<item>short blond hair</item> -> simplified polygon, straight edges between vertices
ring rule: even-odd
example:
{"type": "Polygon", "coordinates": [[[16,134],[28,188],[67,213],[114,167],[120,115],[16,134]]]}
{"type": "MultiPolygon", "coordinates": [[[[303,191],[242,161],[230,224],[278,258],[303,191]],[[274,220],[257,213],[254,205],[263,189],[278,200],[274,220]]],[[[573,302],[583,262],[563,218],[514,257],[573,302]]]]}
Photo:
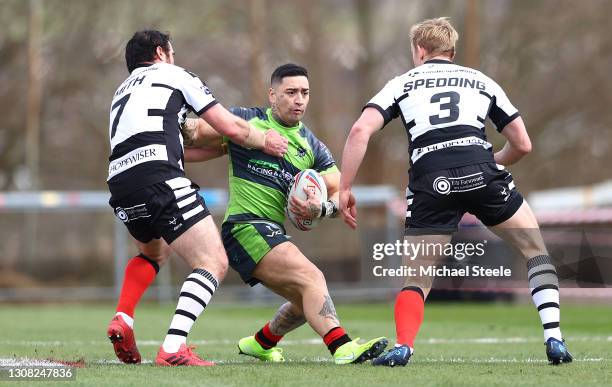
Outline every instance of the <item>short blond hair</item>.
{"type": "Polygon", "coordinates": [[[459,37],[458,33],[450,23],[448,17],[441,17],[432,19],[425,20],[412,26],[410,32],[411,43],[415,49],[418,45],[424,49],[430,54],[436,55],[443,54],[450,54],[451,58],[455,53],[455,44],[459,37]]]}

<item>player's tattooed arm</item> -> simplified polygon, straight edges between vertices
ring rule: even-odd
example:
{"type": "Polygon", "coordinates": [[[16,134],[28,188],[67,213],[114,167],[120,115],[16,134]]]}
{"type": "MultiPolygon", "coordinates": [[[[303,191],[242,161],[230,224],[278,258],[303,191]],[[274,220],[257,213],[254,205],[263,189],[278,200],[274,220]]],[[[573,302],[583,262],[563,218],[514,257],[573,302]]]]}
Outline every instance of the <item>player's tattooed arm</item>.
{"type": "Polygon", "coordinates": [[[270,322],[269,327],[273,334],[281,336],[286,334],[304,324],[306,320],[302,312],[295,309],[298,309],[289,302],[287,302],[280,307],[274,317],[270,322]]]}
{"type": "Polygon", "coordinates": [[[325,318],[331,319],[334,322],[339,324],[339,320],[336,312],[335,307],[331,298],[329,295],[325,295],[323,305],[319,313],[319,315],[325,318]]]}
{"type": "Polygon", "coordinates": [[[187,118],[181,126],[181,133],[183,137],[185,146],[190,146],[194,147],[201,146],[216,147],[222,145],[222,136],[204,120],[200,118],[187,118]]]}
{"type": "Polygon", "coordinates": [[[181,124],[181,133],[183,137],[183,142],[185,146],[192,146],[194,145],[197,127],[197,120],[188,118],[181,124]]]}

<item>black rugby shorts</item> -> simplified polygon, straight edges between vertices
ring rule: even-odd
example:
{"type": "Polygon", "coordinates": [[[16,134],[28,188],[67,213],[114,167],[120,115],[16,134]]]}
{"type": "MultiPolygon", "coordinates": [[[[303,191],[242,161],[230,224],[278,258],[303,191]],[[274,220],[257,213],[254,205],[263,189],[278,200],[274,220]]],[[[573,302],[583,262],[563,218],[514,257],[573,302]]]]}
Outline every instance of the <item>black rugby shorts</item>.
{"type": "Polygon", "coordinates": [[[405,224],[405,235],[434,234],[449,234],[457,231],[458,224],[464,214],[468,212],[474,215],[487,226],[493,226],[501,223],[513,216],[523,203],[523,197],[516,189],[511,174],[501,166],[494,163],[482,163],[431,172],[410,180],[406,194],[407,200],[407,210],[405,224]]]}
{"type": "Polygon", "coordinates": [[[180,177],[147,186],[130,194],[117,199],[111,197],[109,203],[119,220],[123,222],[133,237],[141,242],[146,243],[154,239],[162,238],[169,244],[198,222],[210,214],[202,197],[198,192],[199,186],[184,177],[180,177]]]}

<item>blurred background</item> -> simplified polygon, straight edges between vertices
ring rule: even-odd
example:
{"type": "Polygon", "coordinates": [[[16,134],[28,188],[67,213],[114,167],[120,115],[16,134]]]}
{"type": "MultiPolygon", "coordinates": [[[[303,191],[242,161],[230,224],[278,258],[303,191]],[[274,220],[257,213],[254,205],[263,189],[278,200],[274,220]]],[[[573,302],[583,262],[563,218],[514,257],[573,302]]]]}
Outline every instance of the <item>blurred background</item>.
{"type": "MultiPolygon", "coordinates": [[[[0,0],[0,301],[35,300],[113,299],[124,261],[135,254],[123,225],[118,225],[107,202],[108,114],[113,92],[127,76],[124,46],[136,29],[152,28],[171,32],[177,64],[199,74],[224,106],[265,106],[270,72],[281,63],[295,62],[308,68],[312,98],[304,121],[339,160],[348,131],[364,105],[391,78],[412,68],[408,33],[411,25],[425,18],[448,16],[459,33],[457,63],[477,68],[498,81],[524,118],[535,150],[511,170],[518,187],[532,202],[544,227],[571,225],[598,227],[611,225],[612,187],[608,166],[612,164],[612,77],[612,44],[609,19],[612,2],[604,0],[540,0],[536,1],[506,0],[405,1],[401,0],[216,0],[134,1],[112,0],[0,0]]],[[[402,194],[408,180],[408,140],[399,119],[394,121],[372,140],[357,182],[364,187],[359,232],[351,232],[338,221],[327,221],[310,234],[288,227],[296,243],[325,273],[338,292],[360,288],[365,264],[371,265],[371,244],[401,238],[405,203],[402,194]]],[[[211,193],[218,226],[225,206],[223,191],[227,188],[227,160],[223,159],[187,167],[187,175],[211,193]]],[[[171,299],[188,270],[176,259],[162,271],[150,298],[171,299]]],[[[252,293],[232,271],[227,281],[227,298],[266,297],[259,289],[252,293]]],[[[503,138],[488,127],[490,141],[497,147],[503,146],[503,138]]],[[[375,294],[369,290],[359,297],[375,294]]]]}

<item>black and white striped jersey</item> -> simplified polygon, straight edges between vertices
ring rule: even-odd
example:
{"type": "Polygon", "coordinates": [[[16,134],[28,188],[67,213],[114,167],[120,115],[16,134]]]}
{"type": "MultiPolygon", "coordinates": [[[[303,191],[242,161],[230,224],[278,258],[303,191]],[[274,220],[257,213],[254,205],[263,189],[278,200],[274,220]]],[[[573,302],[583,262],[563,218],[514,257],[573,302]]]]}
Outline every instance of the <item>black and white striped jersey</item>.
{"type": "Polygon", "coordinates": [[[385,125],[394,118],[400,116],[408,134],[411,171],[411,176],[417,176],[428,172],[484,162],[494,162],[492,146],[487,140],[485,132],[485,120],[488,116],[500,133],[506,125],[520,115],[498,84],[477,70],[457,65],[449,61],[435,59],[427,62],[388,82],[382,90],[370,100],[366,107],[374,107],[383,115],[385,125]]]}
{"type": "Polygon", "coordinates": [[[111,153],[107,180],[111,194],[115,197],[122,196],[148,185],[184,176],[183,140],[180,131],[180,125],[189,110],[195,112],[198,116],[217,103],[207,86],[194,74],[180,67],[165,63],[157,63],[152,65],[136,68],[119,87],[113,97],[110,113],[109,133],[111,148],[111,153]]]}

